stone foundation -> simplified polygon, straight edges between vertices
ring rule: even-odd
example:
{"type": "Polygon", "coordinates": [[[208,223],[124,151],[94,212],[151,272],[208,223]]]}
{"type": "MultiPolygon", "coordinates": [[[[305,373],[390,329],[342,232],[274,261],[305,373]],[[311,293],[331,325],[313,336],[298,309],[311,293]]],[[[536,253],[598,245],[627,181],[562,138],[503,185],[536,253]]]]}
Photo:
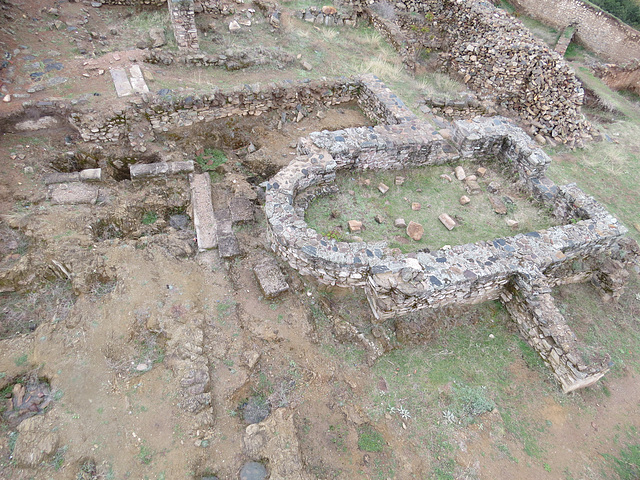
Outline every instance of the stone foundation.
{"type": "Polygon", "coordinates": [[[523,335],[550,365],[565,392],[590,385],[607,372],[608,364],[585,365],[576,349],[577,342],[553,303],[548,287],[558,284],[589,280],[619,294],[626,278],[621,272],[626,264],[619,252],[627,249],[623,236],[627,230],[597,202],[573,185],[557,186],[545,176],[551,160],[523,131],[504,118],[496,117],[453,122],[451,146],[428,124],[420,122],[377,78],[365,78],[360,101],[377,103],[377,107],[366,109],[387,120],[385,125],[313,133],[299,142],[298,156],[266,184],[265,210],[273,250],[302,274],[314,276],[322,283],[345,287],[364,287],[375,317],[380,320],[405,314],[421,308],[439,308],[451,305],[475,304],[490,300],[503,300],[516,320],[523,335]],[[323,193],[339,169],[395,169],[449,163],[462,158],[498,161],[523,191],[553,210],[555,216],[567,224],[545,230],[449,248],[427,253],[395,254],[384,243],[340,242],[322,236],[306,224],[303,212],[315,195],[323,193]],[[591,261],[584,271],[575,273],[574,264],[591,261]]]}
{"type": "Polygon", "coordinates": [[[199,51],[199,46],[197,28],[195,22],[195,17],[193,0],[168,0],[168,6],[175,38],[180,51],[199,51]]]}

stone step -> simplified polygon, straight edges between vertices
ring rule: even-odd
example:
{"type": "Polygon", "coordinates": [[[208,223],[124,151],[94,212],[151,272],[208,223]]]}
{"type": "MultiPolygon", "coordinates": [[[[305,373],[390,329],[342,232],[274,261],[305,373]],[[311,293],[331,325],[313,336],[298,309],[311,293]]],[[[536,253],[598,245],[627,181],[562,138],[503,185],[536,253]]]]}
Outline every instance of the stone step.
{"type": "Polygon", "coordinates": [[[110,71],[114,84],[116,91],[118,97],[130,96],[134,93],[134,89],[128,79],[126,71],[122,68],[111,68],[110,71]]]}
{"type": "Polygon", "coordinates": [[[217,228],[211,197],[211,187],[210,178],[207,172],[202,174],[190,174],[189,177],[191,192],[191,201],[193,209],[193,218],[196,231],[196,236],[199,250],[201,251],[218,247],[217,228]]]}

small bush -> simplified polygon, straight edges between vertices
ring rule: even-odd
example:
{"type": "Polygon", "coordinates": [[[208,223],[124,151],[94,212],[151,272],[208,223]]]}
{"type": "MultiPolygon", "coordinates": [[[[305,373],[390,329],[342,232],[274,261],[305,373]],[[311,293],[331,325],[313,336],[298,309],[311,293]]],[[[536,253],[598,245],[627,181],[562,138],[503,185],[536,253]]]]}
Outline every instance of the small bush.
{"type": "Polygon", "coordinates": [[[158,220],[158,216],[156,212],[151,211],[143,213],[142,222],[145,225],[149,225],[153,224],[158,220]]]}

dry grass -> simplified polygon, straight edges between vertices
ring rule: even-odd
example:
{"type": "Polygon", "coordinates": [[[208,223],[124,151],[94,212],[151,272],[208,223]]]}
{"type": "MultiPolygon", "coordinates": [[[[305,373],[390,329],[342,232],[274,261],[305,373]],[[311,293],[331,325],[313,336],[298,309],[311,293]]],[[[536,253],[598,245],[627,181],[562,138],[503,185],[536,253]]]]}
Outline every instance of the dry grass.
{"type": "Polygon", "coordinates": [[[425,75],[418,80],[423,94],[430,97],[435,96],[447,98],[451,98],[466,90],[466,87],[461,83],[455,80],[444,73],[434,72],[425,75]]]}

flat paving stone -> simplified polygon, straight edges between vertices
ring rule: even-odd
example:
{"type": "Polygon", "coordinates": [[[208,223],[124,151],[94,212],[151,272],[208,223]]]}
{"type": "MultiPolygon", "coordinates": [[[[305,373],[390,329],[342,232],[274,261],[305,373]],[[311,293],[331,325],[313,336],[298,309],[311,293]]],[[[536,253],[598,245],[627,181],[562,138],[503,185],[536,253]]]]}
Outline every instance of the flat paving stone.
{"type": "Polygon", "coordinates": [[[218,244],[218,241],[216,233],[217,227],[212,204],[210,178],[207,172],[202,174],[190,174],[189,177],[191,192],[191,200],[193,207],[193,217],[199,251],[215,248],[218,244]]]}
{"type": "Polygon", "coordinates": [[[137,93],[149,93],[150,91],[144,79],[141,69],[139,65],[133,65],[129,69],[131,76],[130,82],[134,92],[137,93]]]}
{"type": "Polygon", "coordinates": [[[283,293],[289,290],[289,286],[275,259],[270,257],[267,257],[255,265],[253,269],[256,277],[265,297],[269,299],[274,298],[283,293]]]}
{"type": "Polygon", "coordinates": [[[50,196],[52,204],[63,204],[67,205],[82,204],[96,204],[99,192],[99,188],[95,185],[91,185],[80,182],[76,182],[74,183],[65,183],[53,185],[50,189],[50,196]]]}
{"type": "Polygon", "coordinates": [[[241,252],[237,238],[234,233],[218,235],[218,250],[220,258],[232,258],[237,256],[241,254],[241,252]]]}
{"type": "Polygon", "coordinates": [[[231,215],[231,220],[233,225],[240,223],[254,222],[254,207],[252,202],[248,198],[241,196],[234,196],[229,202],[229,208],[231,215]]]}
{"type": "Polygon", "coordinates": [[[114,84],[116,91],[118,97],[122,97],[132,95],[134,92],[133,88],[127,76],[126,71],[122,68],[111,68],[110,71],[114,84]]]}

